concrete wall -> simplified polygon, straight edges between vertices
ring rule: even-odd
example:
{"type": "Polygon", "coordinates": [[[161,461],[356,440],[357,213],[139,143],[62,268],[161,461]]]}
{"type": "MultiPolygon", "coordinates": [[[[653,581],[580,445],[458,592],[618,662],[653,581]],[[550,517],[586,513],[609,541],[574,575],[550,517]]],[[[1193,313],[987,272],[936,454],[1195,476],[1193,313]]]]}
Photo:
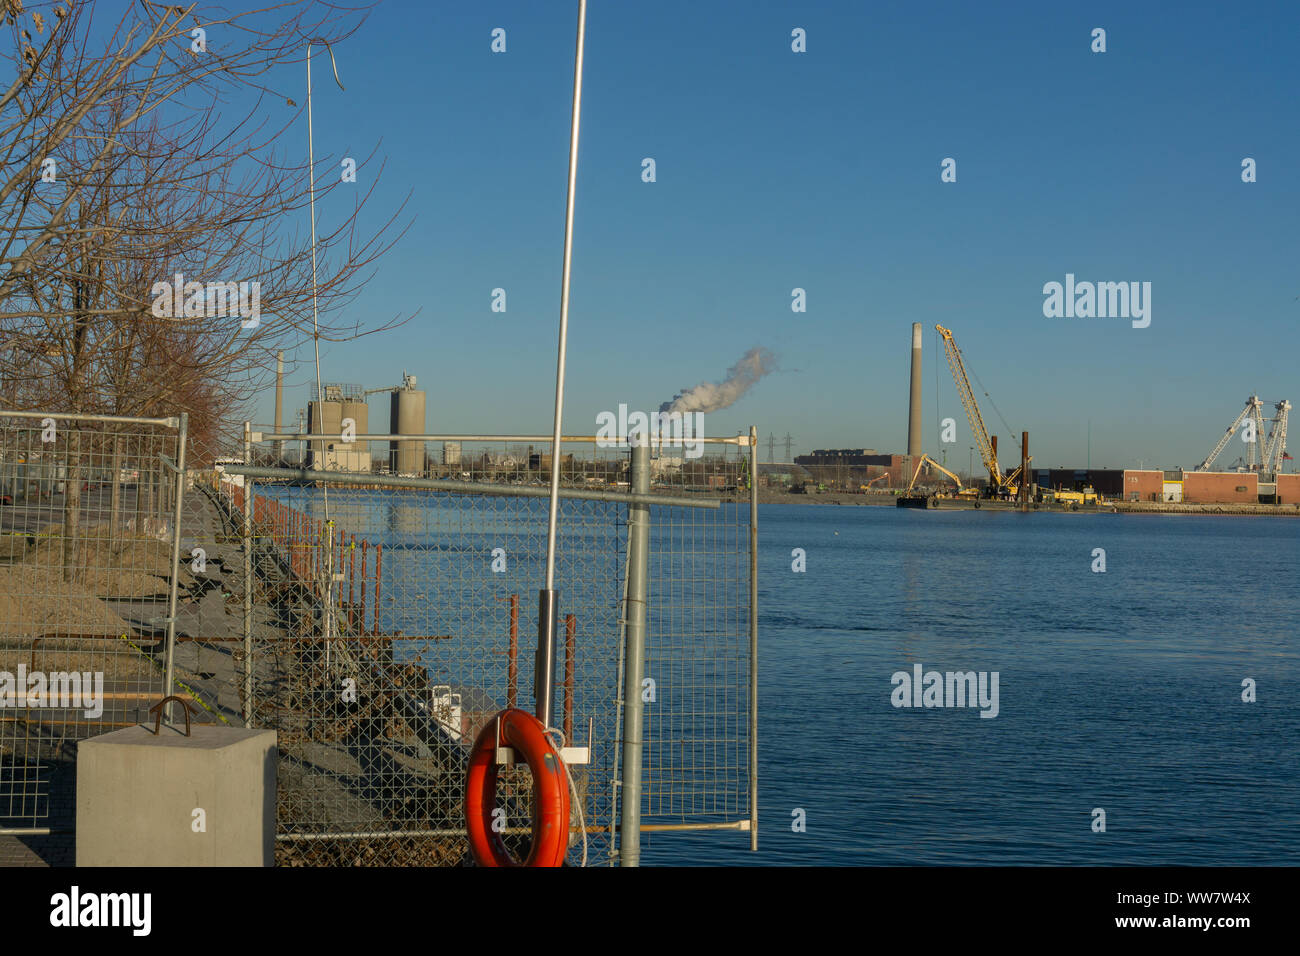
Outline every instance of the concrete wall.
{"type": "Polygon", "coordinates": [[[1163,472],[1158,470],[1124,470],[1122,500],[1134,500],[1134,493],[1138,496],[1136,500],[1141,501],[1160,501],[1163,489],[1163,472]]]}
{"type": "Polygon", "coordinates": [[[1184,476],[1183,501],[1188,503],[1258,503],[1258,476],[1253,473],[1242,473],[1186,472],[1184,476]]]}
{"type": "Polygon", "coordinates": [[[1281,503],[1291,504],[1300,503],[1300,474],[1278,474],[1277,479],[1277,493],[1281,503]]]}

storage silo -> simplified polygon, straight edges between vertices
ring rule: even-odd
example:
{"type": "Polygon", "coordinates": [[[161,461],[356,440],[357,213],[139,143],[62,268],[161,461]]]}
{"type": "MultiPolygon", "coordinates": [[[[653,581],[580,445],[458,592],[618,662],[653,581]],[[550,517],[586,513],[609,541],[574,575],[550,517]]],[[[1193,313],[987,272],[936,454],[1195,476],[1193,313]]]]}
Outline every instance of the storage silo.
{"type": "MultiPolygon", "coordinates": [[[[351,443],[335,443],[333,459],[337,462],[337,467],[343,470],[369,472],[370,465],[369,442],[359,440],[351,443]]],[[[351,398],[341,403],[340,433],[342,429],[342,421],[351,418],[355,421],[354,434],[359,435],[368,433],[368,406],[365,401],[351,398]]]]}
{"type": "MultiPolygon", "coordinates": [[[[422,435],[425,431],[425,417],[426,397],[424,391],[415,389],[416,376],[404,376],[403,387],[393,392],[391,398],[390,433],[396,435],[422,435]]],[[[395,474],[422,475],[424,468],[424,441],[390,441],[390,465],[395,474]]]]}
{"type": "MultiPolygon", "coordinates": [[[[331,400],[327,397],[323,403],[313,400],[308,402],[308,432],[312,434],[338,434],[341,430],[341,402],[331,400]]],[[[314,440],[309,443],[310,447],[308,468],[321,469],[326,467],[328,458],[326,450],[332,442],[314,440]]]]}
{"type": "MultiPolygon", "coordinates": [[[[355,434],[365,434],[368,429],[368,411],[363,387],[355,384],[326,383],[321,386],[324,402],[310,401],[308,405],[308,433],[340,436],[343,430],[343,419],[348,418],[355,420],[355,434]]],[[[320,470],[351,470],[368,471],[370,467],[369,448],[367,442],[345,443],[338,438],[309,441],[310,451],[308,467],[320,470]]]]}

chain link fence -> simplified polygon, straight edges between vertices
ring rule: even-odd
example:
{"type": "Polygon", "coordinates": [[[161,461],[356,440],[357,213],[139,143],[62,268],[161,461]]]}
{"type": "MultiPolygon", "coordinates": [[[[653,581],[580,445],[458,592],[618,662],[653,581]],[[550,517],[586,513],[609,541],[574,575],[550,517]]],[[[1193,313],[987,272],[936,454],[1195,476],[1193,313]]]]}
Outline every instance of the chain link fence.
{"type": "Polygon", "coordinates": [[[0,410],[0,832],[70,827],[73,743],[103,732],[137,724],[164,694],[178,590],[194,582],[176,574],[176,512],[182,487],[177,468],[186,439],[184,418],[151,419],[0,410]]]}
{"type": "MultiPolygon", "coordinates": [[[[463,815],[464,770],[470,747],[483,724],[508,705],[532,710],[538,591],[543,579],[551,456],[546,438],[449,436],[419,443],[417,472],[393,475],[393,436],[358,435],[341,450],[341,440],[250,434],[245,453],[201,484],[221,515],[227,540],[248,536],[250,588],[234,585],[244,602],[246,649],[234,647],[233,658],[245,678],[238,709],[252,725],[277,729],[281,748],[278,861],[281,865],[462,864],[469,858],[463,815]],[[308,456],[334,470],[305,473],[294,468],[308,456]]],[[[647,828],[750,827],[752,820],[750,438],[743,436],[692,468],[666,454],[653,455],[651,491],[678,505],[651,506],[652,601],[646,652],[650,665],[641,699],[647,716],[641,804],[647,828]]],[[[618,858],[630,473],[628,449],[606,449],[589,439],[565,441],[560,456],[562,489],[556,576],[561,600],[554,720],[571,746],[590,747],[588,763],[571,767],[584,825],[573,822],[572,861],[601,863],[618,858]]],[[[525,765],[503,770],[497,795],[507,844],[522,858],[530,840],[531,780],[525,765]]]]}
{"type": "MultiPolygon", "coordinates": [[[[539,589],[544,579],[550,443],[540,436],[380,436],[228,435],[183,457],[184,421],[60,417],[23,413],[0,417],[0,515],[8,544],[0,571],[12,577],[0,600],[0,672],[43,669],[103,675],[103,713],[91,718],[72,710],[0,714],[0,829],[50,825],[54,775],[73,775],[69,742],[137,722],[170,689],[191,701],[198,720],[275,729],[279,738],[278,865],[460,865],[469,861],[463,806],[466,759],[479,729],[506,706],[532,711],[539,589]]],[[[618,863],[623,794],[638,806],[638,830],[724,828],[752,832],[756,813],[753,435],[709,442],[695,459],[654,448],[645,466],[646,508],[636,509],[629,449],[566,439],[559,455],[562,497],[556,583],[560,592],[554,719],[569,746],[587,749],[587,762],[571,766],[576,802],[569,863],[618,863]],[[629,607],[643,606],[645,679],[626,695],[629,607]],[[644,598],[628,599],[629,576],[638,561],[645,573],[644,598]],[[642,520],[648,528],[646,553],[636,556],[628,530],[642,520]],[[644,715],[638,740],[624,723],[631,703],[644,715]],[[638,771],[625,766],[627,746],[644,754],[638,771]]],[[[527,854],[533,813],[530,771],[521,765],[502,769],[497,794],[505,840],[519,858],[527,854]]]]}

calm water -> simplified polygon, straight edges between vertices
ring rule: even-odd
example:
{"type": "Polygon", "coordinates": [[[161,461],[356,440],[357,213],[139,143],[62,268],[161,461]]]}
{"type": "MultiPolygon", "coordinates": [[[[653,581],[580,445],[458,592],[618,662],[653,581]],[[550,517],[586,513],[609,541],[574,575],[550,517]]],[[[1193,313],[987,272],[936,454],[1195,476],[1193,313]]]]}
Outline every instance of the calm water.
{"type": "MultiPolygon", "coordinates": [[[[746,833],[643,835],[645,864],[1300,864],[1300,650],[1300,520],[1236,517],[927,512],[887,508],[792,505],[760,509],[760,853],[750,854],[746,833]],[[999,714],[983,720],[977,708],[894,708],[892,675],[919,663],[925,670],[998,672],[999,714]],[[791,572],[791,549],[806,550],[807,572],[791,572]],[[1256,681],[1257,703],[1241,702],[1244,678],[1256,681]],[[1092,833],[1092,810],[1106,812],[1106,833],[1092,833]],[[1106,573],[1091,571],[1096,548],[1105,548],[1106,573]],[[791,831],[794,809],[805,811],[806,832],[791,831]]],[[[531,673],[531,625],[544,548],[544,501],[445,511],[397,506],[386,492],[336,499],[336,518],[395,549],[385,559],[384,627],[421,633],[505,634],[505,592],[523,593],[525,671],[531,673]],[[509,577],[488,573],[488,551],[506,544],[515,563],[509,577]]],[[[566,503],[560,583],[569,607],[614,608],[622,578],[619,529],[566,503]]],[[[501,659],[483,659],[471,678],[498,699],[503,699],[501,659]]],[[[614,639],[617,617],[612,611],[588,630],[614,639]]],[[[593,675],[613,686],[613,652],[605,647],[608,672],[593,675]]],[[[657,707],[672,706],[674,691],[667,681],[657,707]]],[[[652,580],[652,595],[671,592],[652,580]]]]}
{"type": "Polygon", "coordinates": [[[1300,612],[1300,524],[1295,519],[916,512],[867,507],[769,506],[760,510],[760,853],[750,855],[745,834],[649,835],[642,839],[645,864],[1300,864],[1300,659],[1296,638],[1300,612]],[[890,675],[918,663],[928,670],[999,671],[999,715],[982,720],[977,709],[895,709],[890,675]],[[792,573],[790,551],[807,550],[807,573],[792,573]],[[1256,680],[1258,703],[1241,702],[1243,678],[1256,680]],[[1095,807],[1105,808],[1107,833],[1090,831],[1095,807]],[[807,832],[791,832],[793,808],[806,811],[807,832]],[[1105,548],[1106,573],[1091,572],[1094,548],[1105,548]]]}

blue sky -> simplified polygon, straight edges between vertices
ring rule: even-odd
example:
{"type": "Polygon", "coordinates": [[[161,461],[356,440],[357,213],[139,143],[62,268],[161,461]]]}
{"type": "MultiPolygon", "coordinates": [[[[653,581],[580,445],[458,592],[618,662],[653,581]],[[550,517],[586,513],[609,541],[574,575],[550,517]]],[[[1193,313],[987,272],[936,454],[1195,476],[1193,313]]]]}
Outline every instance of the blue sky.
{"type": "MultiPolygon", "coordinates": [[[[940,454],[936,419],[955,417],[959,434],[947,457],[964,469],[970,433],[933,333],[936,321],[952,328],[968,362],[1014,429],[1029,429],[1037,466],[1084,464],[1089,420],[1093,466],[1195,466],[1252,394],[1299,403],[1296,209],[1300,208],[1300,134],[1296,120],[1300,4],[623,2],[590,0],[574,250],[565,433],[592,433],[598,411],[655,407],[683,387],[718,378],[746,349],[759,344],[778,353],[782,367],[731,408],[705,417],[707,434],[733,434],[744,426],[795,437],[797,454],[822,446],[905,450],[910,323],[925,323],[925,450],[940,454]],[[1135,330],[1126,319],[1044,318],[1042,286],[1070,274],[1089,281],[1150,281],[1152,325],[1135,330]],[[939,181],[943,158],[957,160],[957,183],[939,181]],[[1242,158],[1256,159],[1258,182],[1241,182],[1242,158]],[[641,182],[642,158],[656,159],[657,183],[641,182]],[[806,289],[807,313],[791,312],[792,288],[806,289]],[[807,53],[790,51],[794,27],[807,31],[807,53]],[[1106,29],[1107,52],[1092,53],[1092,28],[1106,29]]],[[[322,349],[325,380],[395,385],[405,368],[427,389],[430,431],[550,433],[558,313],[576,2],[387,2],[336,53],[346,93],[333,86],[323,57],[316,72],[316,153],[323,168],[379,146],[387,161],[375,211],[393,209],[410,189],[415,224],[344,318],[364,322],[420,311],[400,330],[322,349]],[[507,53],[490,52],[494,27],[507,30],[507,53]],[[489,310],[495,287],[507,290],[507,312],[489,310]]],[[[313,375],[309,341],[298,351],[287,408],[304,407],[313,375]]],[[[984,418],[1009,446],[1008,430],[986,401],[984,418]]],[[[372,429],[386,422],[386,402],[372,402],[372,429]]],[[[318,206],[322,230],[345,212],[318,206]]],[[[270,389],[253,416],[270,421],[270,389]]]]}

